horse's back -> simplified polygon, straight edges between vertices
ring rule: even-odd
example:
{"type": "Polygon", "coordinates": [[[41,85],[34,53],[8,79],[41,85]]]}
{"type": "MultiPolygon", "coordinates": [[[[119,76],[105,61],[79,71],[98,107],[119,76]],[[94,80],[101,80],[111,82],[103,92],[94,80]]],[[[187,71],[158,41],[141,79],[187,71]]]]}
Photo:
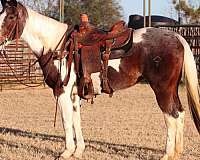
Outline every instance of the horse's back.
{"type": "Polygon", "coordinates": [[[165,48],[164,46],[166,45],[173,45],[173,46],[181,44],[178,38],[178,34],[175,32],[169,30],[157,28],[149,27],[145,27],[147,28],[143,28],[135,30],[133,34],[133,43],[141,43],[146,46],[143,47],[147,47],[148,44],[150,46],[148,47],[156,46],[165,45],[162,47],[160,49],[165,48]]]}

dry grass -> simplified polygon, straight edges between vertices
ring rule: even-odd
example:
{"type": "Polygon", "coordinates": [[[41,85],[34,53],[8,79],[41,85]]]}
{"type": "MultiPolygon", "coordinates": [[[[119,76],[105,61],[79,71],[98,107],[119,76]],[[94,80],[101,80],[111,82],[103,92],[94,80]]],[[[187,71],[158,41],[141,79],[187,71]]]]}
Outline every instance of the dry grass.
{"type": "MultiPolygon", "coordinates": [[[[94,105],[84,102],[81,111],[83,132],[86,142],[86,149],[82,159],[87,160],[157,160],[163,155],[165,146],[166,130],[162,113],[156,103],[154,94],[148,85],[140,84],[126,90],[115,93],[112,99],[106,95],[98,96],[94,105]]],[[[1,116],[0,127],[0,160],[53,160],[64,150],[64,135],[61,123],[60,116],[58,116],[57,124],[56,128],[53,128],[53,123],[55,108],[54,98],[50,89],[27,89],[25,90],[19,90],[5,91],[1,92],[0,111],[1,116]]],[[[188,110],[185,89],[181,86],[180,92],[182,103],[187,108],[185,134],[185,148],[181,160],[199,160],[200,156],[200,138],[189,115],[188,110]]]]}

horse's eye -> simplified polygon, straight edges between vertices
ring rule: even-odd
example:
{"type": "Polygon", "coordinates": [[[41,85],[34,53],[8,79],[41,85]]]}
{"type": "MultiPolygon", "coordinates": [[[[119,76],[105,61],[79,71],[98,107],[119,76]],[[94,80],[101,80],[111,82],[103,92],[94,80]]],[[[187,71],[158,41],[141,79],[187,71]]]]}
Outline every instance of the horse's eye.
{"type": "Polygon", "coordinates": [[[10,20],[14,19],[14,16],[10,16],[8,17],[10,20]]]}

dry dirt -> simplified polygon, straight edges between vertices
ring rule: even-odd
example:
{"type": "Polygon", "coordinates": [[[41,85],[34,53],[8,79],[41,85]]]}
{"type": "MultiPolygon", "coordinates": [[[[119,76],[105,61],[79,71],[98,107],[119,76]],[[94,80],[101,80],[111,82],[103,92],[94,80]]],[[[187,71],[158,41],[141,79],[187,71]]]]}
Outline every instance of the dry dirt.
{"type": "MultiPolygon", "coordinates": [[[[115,93],[112,99],[105,94],[96,98],[94,105],[84,102],[81,110],[83,133],[86,143],[86,149],[83,156],[83,160],[158,160],[163,155],[164,151],[166,135],[166,130],[162,113],[157,105],[154,94],[148,85],[144,84],[140,84],[131,88],[115,93]]],[[[57,124],[55,128],[53,126],[55,107],[55,102],[50,89],[41,89],[14,90],[5,90],[0,93],[0,113],[1,117],[0,126],[0,160],[53,160],[64,150],[64,135],[60,118],[60,112],[57,120],[57,124]]],[[[184,87],[180,87],[180,93],[182,102],[187,111],[185,123],[184,152],[180,160],[200,160],[200,138],[189,115],[186,96],[184,87]]]]}

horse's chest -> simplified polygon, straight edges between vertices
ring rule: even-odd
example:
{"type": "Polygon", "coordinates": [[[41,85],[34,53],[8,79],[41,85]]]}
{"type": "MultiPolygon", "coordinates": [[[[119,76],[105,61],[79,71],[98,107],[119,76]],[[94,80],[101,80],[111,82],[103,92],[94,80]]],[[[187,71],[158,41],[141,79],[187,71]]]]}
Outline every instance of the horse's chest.
{"type": "Polygon", "coordinates": [[[62,81],[61,74],[63,73],[60,73],[58,67],[58,66],[60,66],[55,64],[53,59],[50,54],[46,55],[45,55],[41,57],[40,56],[39,63],[43,72],[44,78],[45,81],[48,86],[53,89],[54,93],[56,96],[59,95],[64,92],[62,83],[63,83],[62,81]]]}

